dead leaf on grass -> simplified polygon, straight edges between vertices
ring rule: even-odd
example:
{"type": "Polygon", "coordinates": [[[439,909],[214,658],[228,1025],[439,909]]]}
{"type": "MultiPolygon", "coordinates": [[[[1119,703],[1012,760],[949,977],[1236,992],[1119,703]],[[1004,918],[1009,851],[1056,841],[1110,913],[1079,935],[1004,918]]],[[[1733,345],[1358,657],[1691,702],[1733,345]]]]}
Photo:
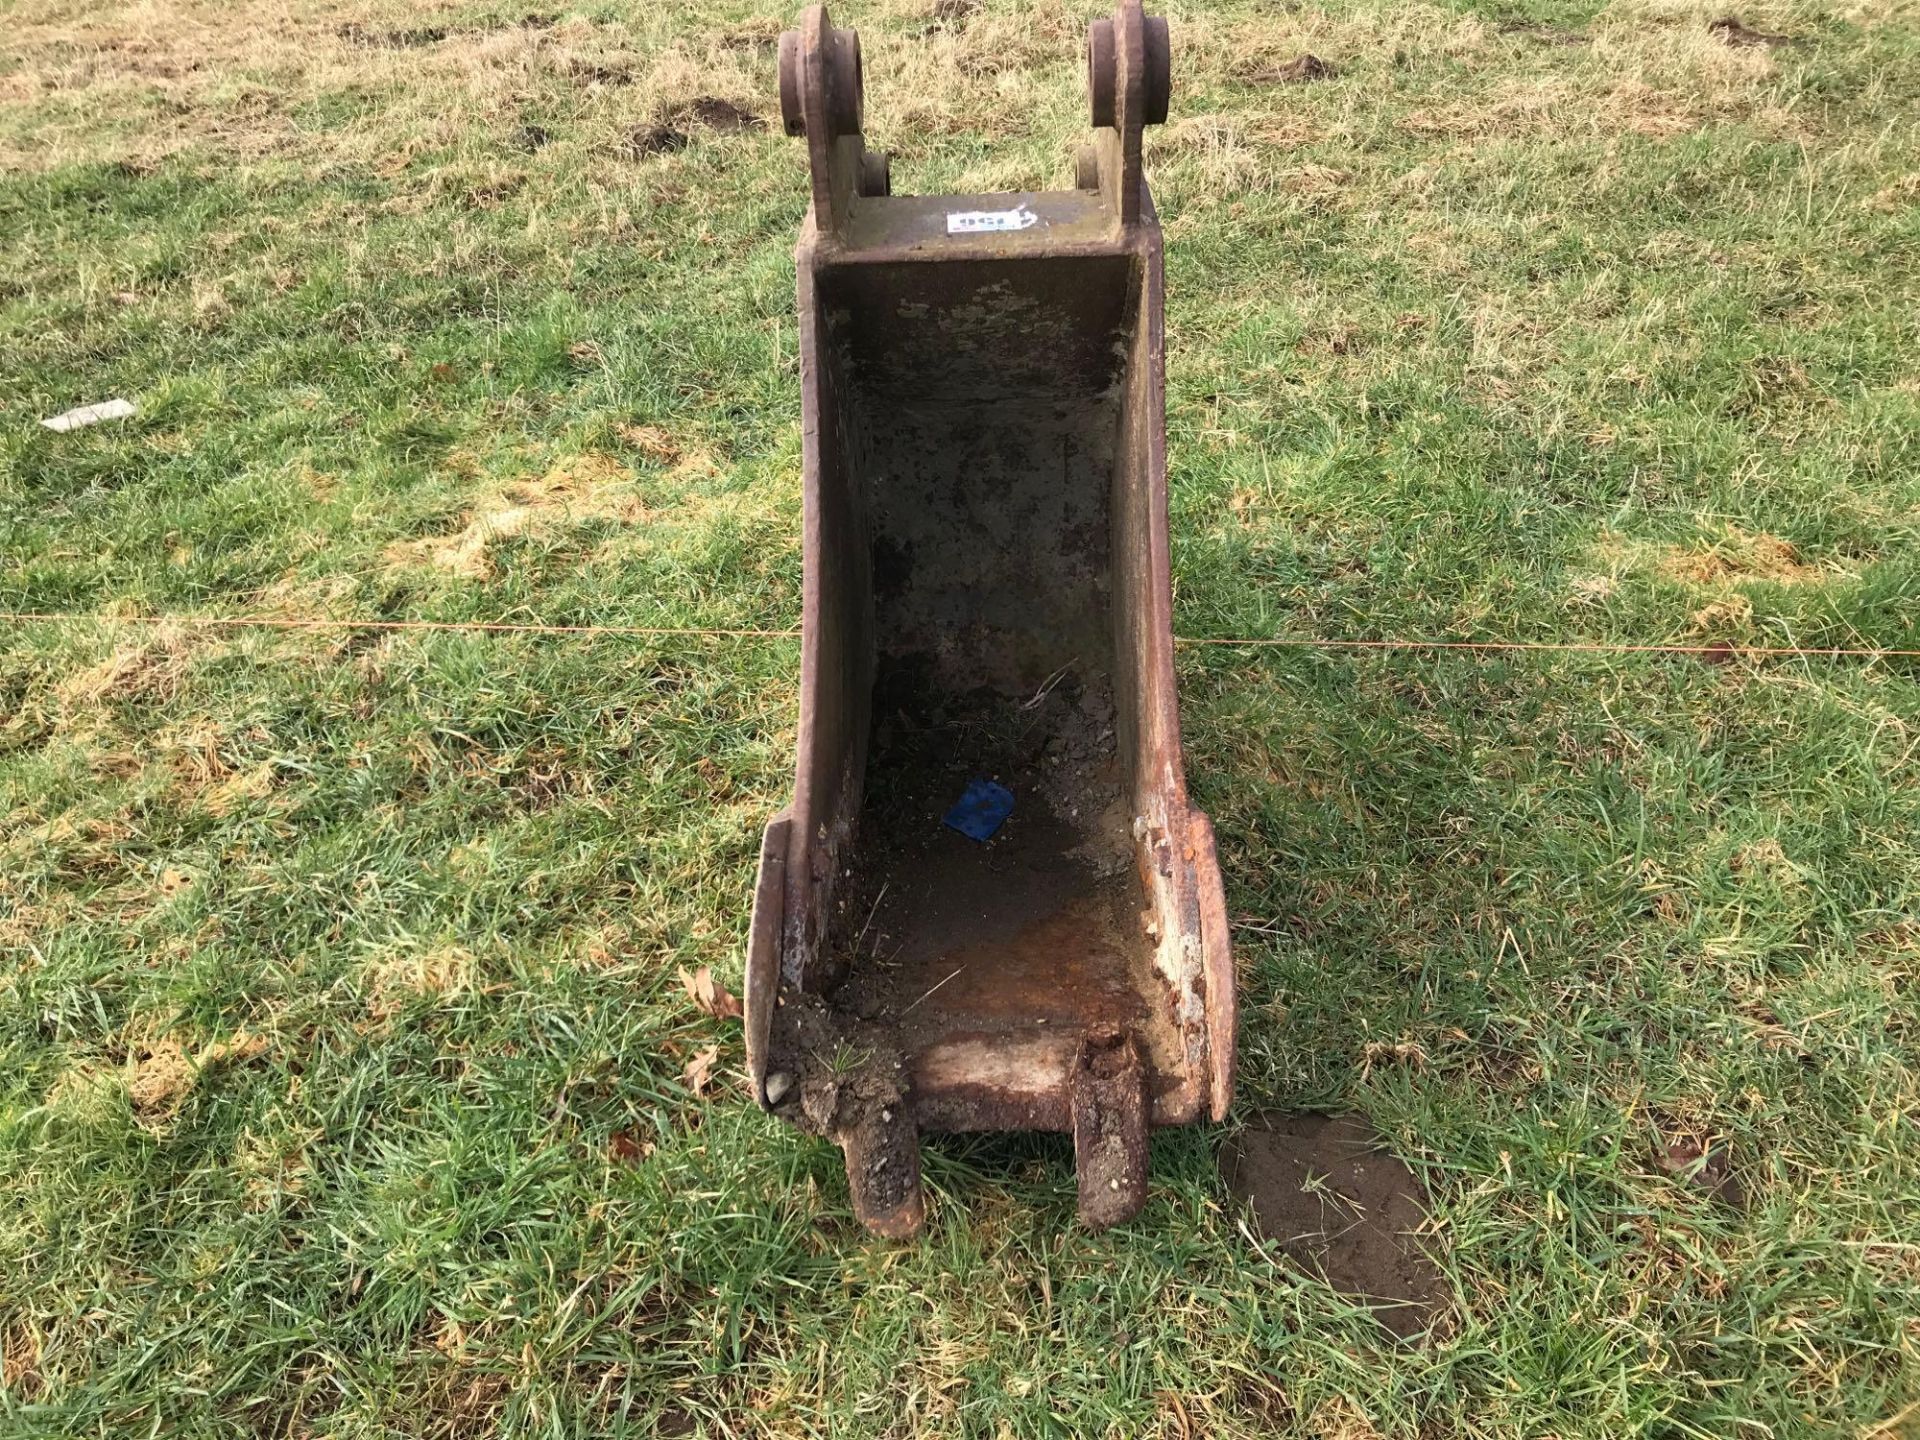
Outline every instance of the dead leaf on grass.
{"type": "Polygon", "coordinates": [[[720,1047],[717,1043],[709,1045],[698,1052],[689,1060],[683,1071],[683,1080],[691,1092],[697,1096],[704,1095],[712,1081],[712,1073],[720,1058],[720,1047]]]}
{"type": "Polygon", "coordinates": [[[1656,1162],[1663,1172],[1737,1209],[1744,1208],[1746,1200],[1745,1188],[1733,1168],[1726,1143],[1689,1135],[1684,1135],[1666,1140],[1656,1152],[1656,1162]]]}
{"type": "Polygon", "coordinates": [[[619,1130],[610,1135],[608,1150],[611,1158],[622,1163],[636,1164],[650,1157],[656,1148],[652,1142],[641,1138],[633,1130],[619,1130]]]}
{"type": "Polygon", "coordinates": [[[722,1019],[739,1019],[743,1013],[740,1001],[714,978],[710,966],[702,966],[696,971],[690,972],[682,967],[678,972],[680,981],[695,1004],[703,1013],[722,1019]]]}

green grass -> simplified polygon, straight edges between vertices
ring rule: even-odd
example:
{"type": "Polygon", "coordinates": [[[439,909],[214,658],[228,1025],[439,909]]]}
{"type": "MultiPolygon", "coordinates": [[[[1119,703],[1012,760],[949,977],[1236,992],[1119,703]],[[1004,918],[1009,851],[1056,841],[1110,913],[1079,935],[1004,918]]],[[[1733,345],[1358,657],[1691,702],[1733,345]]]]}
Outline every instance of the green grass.
{"type": "MultiPolygon", "coordinates": [[[[931,1225],[915,1245],[873,1243],[851,1222],[838,1156],[744,1102],[738,1028],[698,1014],[673,975],[705,963],[736,989],[759,829],[789,790],[797,646],[791,641],[229,631],[116,626],[113,616],[199,613],[784,628],[798,615],[799,430],[790,248],[804,208],[804,156],[776,125],[639,156],[627,138],[698,94],[775,110],[765,6],[441,6],[5,0],[0,93],[0,608],[91,616],[0,633],[0,1431],[21,1436],[1751,1436],[1902,1434],[1920,1397],[1920,688],[1911,662],[1180,650],[1191,785],[1218,827],[1243,991],[1239,1106],[1359,1110],[1426,1180],[1452,1304],[1431,1344],[1406,1348],[1274,1254],[1221,1194],[1209,1132],[1162,1134],[1141,1219],[1098,1237],[1076,1228],[1069,1145],[1041,1135],[930,1143],[931,1225]],[[1661,1161],[1683,1144],[1726,1146],[1746,1204],[1729,1206],[1661,1161]],[[35,418],[120,394],[137,419],[56,437],[35,418]],[[695,1096],[682,1067],[717,1041],[727,1083],[695,1096]]],[[[1174,4],[1175,117],[1148,145],[1168,241],[1170,433],[1179,633],[1920,647],[1920,25],[1902,0],[1770,0],[1741,18],[1803,44],[1731,50],[1705,31],[1720,7],[1646,0],[1284,6],[1174,4]],[[1306,49],[1339,71],[1307,86],[1256,78],[1306,49]]],[[[988,0],[964,19],[903,0],[834,6],[864,37],[870,125],[902,191],[1064,184],[1084,109],[1077,40],[1093,8],[988,0]]]]}

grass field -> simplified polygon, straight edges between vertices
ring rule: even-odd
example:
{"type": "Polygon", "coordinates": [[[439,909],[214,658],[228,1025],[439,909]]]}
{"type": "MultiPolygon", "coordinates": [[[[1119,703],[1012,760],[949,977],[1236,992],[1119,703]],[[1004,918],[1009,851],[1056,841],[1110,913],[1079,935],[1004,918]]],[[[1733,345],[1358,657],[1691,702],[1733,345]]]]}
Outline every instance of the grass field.
{"type": "MultiPolygon", "coordinates": [[[[1427,1344],[1399,1346],[1360,1309],[1283,1264],[1221,1191],[1212,1132],[1157,1137],[1149,1208],[1117,1233],[1075,1228],[1070,1145],[1035,1135],[930,1145],[931,1226],[916,1245],[871,1243],[850,1220],[838,1155],[746,1102],[738,1027],[702,1015],[675,976],[705,964],[736,989],[759,829],[790,787],[798,646],[792,640],[208,630],[126,617],[250,615],[774,628],[797,622],[799,437],[791,249],[805,202],[803,149],[778,133],[772,40],[793,14],[746,0],[679,6],[363,0],[0,0],[0,608],[86,618],[0,625],[0,1428],[7,1436],[733,1436],[1900,1437],[1920,1433],[1920,687],[1912,660],[1180,650],[1191,785],[1218,827],[1244,997],[1238,1122],[1270,1107],[1357,1110],[1425,1180],[1450,1302],[1427,1344]],[[139,416],[62,436],[37,418],[119,394],[139,416]],[[715,1081],[698,1094],[685,1068],[717,1044],[715,1081]]],[[[1176,627],[1183,636],[1395,637],[1920,647],[1920,18],[1910,0],[1766,0],[1739,19],[1782,44],[1709,29],[1723,0],[1168,3],[1176,50],[1174,118],[1147,146],[1167,239],[1176,627]]],[[[864,37],[869,130],[903,192],[1064,185],[1085,123],[1079,40],[1096,4],[898,0],[834,7],[864,37]]]]}

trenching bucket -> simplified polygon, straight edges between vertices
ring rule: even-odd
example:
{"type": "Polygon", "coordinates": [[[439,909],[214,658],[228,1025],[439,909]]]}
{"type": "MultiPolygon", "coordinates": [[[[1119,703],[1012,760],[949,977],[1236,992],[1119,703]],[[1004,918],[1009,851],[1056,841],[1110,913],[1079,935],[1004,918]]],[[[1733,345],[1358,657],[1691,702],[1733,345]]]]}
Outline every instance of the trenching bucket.
{"type": "Polygon", "coordinates": [[[859,41],[816,6],[781,40],[779,79],[786,130],[807,140],[813,201],[796,251],[804,450],[804,601],[798,748],[793,802],[765,829],[747,963],[748,1072],[762,1105],[843,1147],[854,1211],[876,1233],[906,1237],[924,1222],[918,1139],[922,1132],[1037,1129],[1073,1133],[1081,1217],[1099,1227],[1130,1218],[1145,1201],[1149,1127],[1224,1117],[1234,1064],[1234,980],[1212,827],[1187,801],[1175,698],[1165,471],[1162,238],[1141,169],[1142,126],[1165,119],[1171,70],[1167,27],[1130,0],[1091,27],[1087,52],[1094,140],[1079,153],[1074,189],[1020,194],[893,196],[886,157],[864,149],[859,41]]]}

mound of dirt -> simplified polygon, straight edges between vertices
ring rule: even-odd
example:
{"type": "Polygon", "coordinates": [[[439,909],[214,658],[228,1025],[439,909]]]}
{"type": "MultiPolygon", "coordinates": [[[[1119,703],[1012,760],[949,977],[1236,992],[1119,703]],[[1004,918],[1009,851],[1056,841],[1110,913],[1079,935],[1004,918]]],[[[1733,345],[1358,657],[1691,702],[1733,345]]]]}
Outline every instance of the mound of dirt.
{"type": "Polygon", "coordinates": [[[1766,47],[1770,48],[1799,44],[1794,38],[1786,35],[1762,32],[1751,29],[1737,17],[1729,15],[1714,20],[1708,24],[1708,31],[1728,46],[1738,48],[1766,47]]]}
{"type": "Polygon", "coordinates": [[[626,150],[634,156],[672,152],[686,148],[691,142],[693,130],[704,129],[723,134],[750,133],[766,129],[765,118],[742,106],[722,98],[703,96],[677,105],[665,112],[658,123],[635,130],[628,139],[626,150]]]}
{"type": "Polygon", "coordinates": [[[1254,84],[1301,84],[1336,77],[1339,72],[1334,65],[1311,53],[1305,53],[1280,65],[1261,70],[1249,77],[1254,84]]]}

